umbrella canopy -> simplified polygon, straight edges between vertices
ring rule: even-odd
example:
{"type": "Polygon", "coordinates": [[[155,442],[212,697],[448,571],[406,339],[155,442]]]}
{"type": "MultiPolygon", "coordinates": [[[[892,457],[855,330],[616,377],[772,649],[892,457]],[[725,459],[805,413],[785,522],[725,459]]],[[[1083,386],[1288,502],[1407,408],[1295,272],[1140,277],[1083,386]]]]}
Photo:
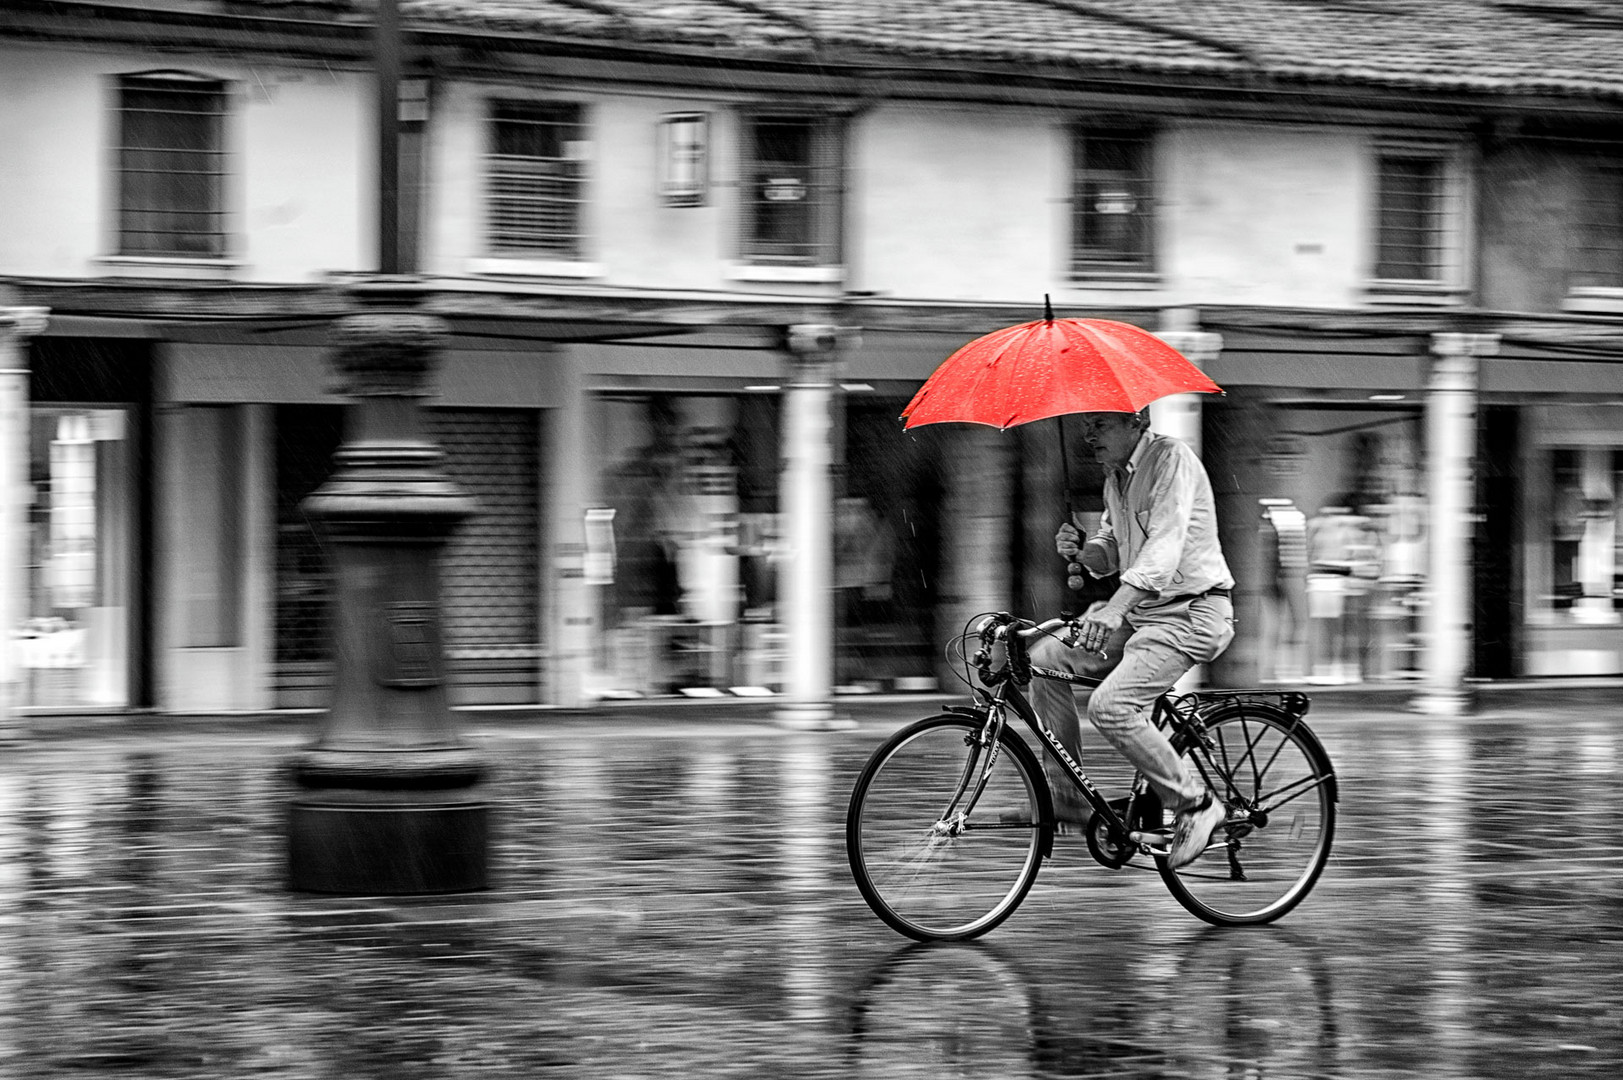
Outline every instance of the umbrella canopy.
{"type": "Polygon", "coordinates": [[[1159,398],[1186,392],[1222,393],[1221,388],[1171,346],[1144,330],[1125,323],[1096,319],[1055,319],[1051,317],[999,330],[966,344],[946,359],[922,386],[902,414],[906,428],[941,422],[979,423],[1002,429],[1073,412],[1136,412],[1159,398]]]}

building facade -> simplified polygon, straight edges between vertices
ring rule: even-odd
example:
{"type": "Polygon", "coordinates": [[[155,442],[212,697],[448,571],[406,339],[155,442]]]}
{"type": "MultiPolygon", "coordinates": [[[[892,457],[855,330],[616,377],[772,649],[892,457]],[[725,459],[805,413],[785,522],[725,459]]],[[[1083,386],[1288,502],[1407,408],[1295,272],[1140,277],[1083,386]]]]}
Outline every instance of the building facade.
{"type": "MultiPolygon", "coordinates": [[[[449,329],[428,417],[451,474],[480,504],[444,558],[445,640],[460,704],[577,705],[615,696],[779,692],[829,629],[834,688],[924,690],[952,677],[940,647],[977,610],[1075,610],[1050,544],[1066,502],[1097,515],[1100,476],[1086,460],[1060,468],[1058,421],[1013,431],[900,428],[898,413],[940,360],[980,333],[1040,316],[1045,295],[1060,315],[1115,318],[1163,333],[1227,389],[1224,398],[1160,403],[1156,425],[1199,443],[1215,482],[1242,632],[1209,677],[1223,684],[1409,682],[1445,700],[1467,678],[1622,674],[1623,150],[1617,141],[1623,26],[1479,0],[1392,5],[1406,48],[1319,3],[1209,4],[1199,26],[1172,4],[1031,5],[1023,27],[982,5],[942,25],[933,6],[696,2],[677,15],[628,3],[546,4],[516,16],[470,3],[408,6],[400,116],[402,233],[424,301],[449,329]],[[824,551],[819,589],[796,598],[784,563],[824,551]],[[822,326],[829,341],[808,352],[795,334],[822,326]]],[[[244,711],[322,705],[330,679],[330,566],[300,504],[325,478],[345,434],[328,333],[375,265],[378,180],[367,11],[150,3],[105,10],[94,4],[11,4],[1,35],[0,257],[15,418],[6,441],[29,475],[10,516],[27,579],[15,602],[12,679],[23,707],[244,711]]]]}

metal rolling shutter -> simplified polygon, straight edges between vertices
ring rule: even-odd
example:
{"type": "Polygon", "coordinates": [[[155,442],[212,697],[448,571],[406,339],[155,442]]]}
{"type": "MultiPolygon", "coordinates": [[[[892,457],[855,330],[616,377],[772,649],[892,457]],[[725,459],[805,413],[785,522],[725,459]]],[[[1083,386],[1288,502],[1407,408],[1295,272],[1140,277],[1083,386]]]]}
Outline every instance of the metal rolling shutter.
{"type": "Polygon", "coordinates": [[[454,703],[525,703],[539,701],[540,686],[538,505],[539,433],[534,410],[429,409],[428,432],[446,450],[446,468],[452,479],[478,501],[478,511],[453,534],[442,558],[442,608],[454,703]]]}
{"type": "MultiPolygon", "coordinates": [[[[447,474],[479,503],[477,512],[460,526],[443,552],[441,582],[442,611],[452,704],[524,704],[541,700],[541,676],[539,546],[539,430],[536,410],[428,409],[425,418],[429,437],[445,450],[447,474]]],[[[338,410],[330,407],[279,407],[278,521],[275,692],[280,707],[321,706],[330,700],[331,674],[330,610],[332,587],[329,564],[298,504],[328,476],[338,435],[338,410]]]]}

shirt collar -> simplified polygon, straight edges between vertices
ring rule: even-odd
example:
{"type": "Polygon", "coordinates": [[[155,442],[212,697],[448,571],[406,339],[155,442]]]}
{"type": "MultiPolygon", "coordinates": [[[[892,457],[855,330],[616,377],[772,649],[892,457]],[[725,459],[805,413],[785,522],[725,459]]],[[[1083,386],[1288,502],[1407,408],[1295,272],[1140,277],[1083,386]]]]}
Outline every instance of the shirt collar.
{"type": "Polygon", "coordinates": [[[1154,436],[1150,430],[1146,429],[1142,433],[1139,440],[1125,465],[1115,470],[1124,480],[1131,477],[1138,470],[1154,436]]]}

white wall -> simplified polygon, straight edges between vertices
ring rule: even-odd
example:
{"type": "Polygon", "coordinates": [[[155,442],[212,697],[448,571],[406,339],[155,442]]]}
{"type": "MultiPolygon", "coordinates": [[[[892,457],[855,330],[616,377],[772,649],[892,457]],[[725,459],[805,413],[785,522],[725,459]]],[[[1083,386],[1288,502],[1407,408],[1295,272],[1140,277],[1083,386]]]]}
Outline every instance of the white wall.
{"type": "MultiPolygon", "coordinates": [[[[733,142],[736,124],[730,107],[711,100],[556,91],[548,98],[583,104],[592,145],[583,228],[586,240],[581,261],[600,265],[603,274],[584,279],[634,287],[723,289],[730,286],[723,273],[736,227],[733,142]],[[656,135],[659,118],[668,112],[708,112],[711,117],[711,199],[699,207],[668,207],[659,200],[657,189],[656,135]]],[[[490,100],[534,95],[533,90],[496,85],[457,83],[442,88],[434,105],[428,239],[422,265],[430,274],[465,275],[480,269],[469,261],[485,259],[482,174],[490,100]]]]}
{"type": "Polygon", "coordinates": [[[65,52],[0,44],[0,179],[0,274],[49,276],[86,276],[90,257],[103,251],[104,162],[109,128],[108,95],[97,75],[104,67],[103,58],[65,52]]]}
{"type": "MultiPolygon", "coordinates": [[[[1160,287],[1147,290],[1080,288],[1067,281],[1069,114],[1050,109],[890,102],[857,115],[850,130],[847,286],[900,298],[1031,304],[1036,312],[1046,291],[1059,306],[1233,303],[1341,306],[1358,303],[1367,258],[1367,132],[1200,120],[1168,121],[1158,146],[1160,287]]],[[[253,67],[202,56],[156,56],[51,46],[0,46],[0,136],[8,150],[0,174],[0,273],[52,276],[101,276],[110,228],[110,78],[120,73],[170,66],[220,76],[238,90],[230,129],[241,281],[296,283],[324,271],[371,268],[374,180],[370,75],[283,63],[253,67]]],[[[738,282],[727,276],[738,235],[737,101],[721,95],[592,90],[557,95],[586,105],[593,143],[584,259],[600,270],[584,282],[636,288],[828,293],[829,284],[738,282]],[[711,191],[705,207],[665,207],[657,195],[656,130],[662,113],[697,110],[711,114],[711,191]]],[[[483,256],[482,167],[488,98],[523,89],[452,82],[438,88],[430,134],[425,271],[466,277],[483,256]]]]}
{"type": "Polygon", "coordinates": [[[113,254],[116,201],[111,150],[115,130],[113,80],[118,75],[161,69],[187,70],[226,79],[235,92],[226,136],[233,179],[228,204],[232,234],[230,257],[245,262],[234,280],[261,282],[303,282],[322,271],[362,269],[361,252],[370,250],[371,203],[360,201],[372,184],[369,98],[364,77],[323,68],[253,67],[203,56],[0,45],[0,147],[0,274],[51,277],[101,277],[108,271],[99,258],[113,254]]]}
{"type": "MultiPolygon", "coordinates": [[[[848,158],[847,287],[902,299],[1029,304],[1038,312],[1045,292],[1059,305],[1140,306],[1215,303],[1345,306],[1359,304],[1368,255],[1368,133],[1354,129],[1316,129],[1200,120],[1167,123],[1156,152],[1161,209],[1157,224],[1160,287],[1125,289],[1075,285],[1067,279],[1069,231],[1069,137],[1066,114],[1046,109],[899,103],[879,105],[852,120],[848,158]]],[[[585,103],[594,148],[589,185],[584,262],[595,264],[589,282],[629,287],[817,293],[819,285],[737,282],[726,275],[739,229],[736,103],[711,99],[559,92],[558,98],[585,103]],[[708,205],[695,208],[664,207],[656,194],[655,132],[661,113],[700,110],[711,114],[711,190],[708,205]]],[[[466,275],[483,256],[481,168],[487,99],[512,90],[458,83],[444,88],[436,105],[431,245],[424,266],[434,273],[466,275]]]]}
{"type": "Polygon", "coordinates": [[[1062,119],[1043,111],[969,107],[949,108],[901,103],[873,110],[857,121],[851,145],[853,199],[849,219],[854,254],[860,261],[849,276],[852,288],[877,290],[901,298],[1026,302],[1040,315],[1043,292],[1054,292],[1064,273],[1068,209],[1064,179],[1068,150],[1062,119]]]}
{"type": "Polygon", "coordinates": [[[1160,245],[1172,304],[1274,304],[1300,306],[1352,306],[1366,278],[1370,205],[1368,135],[1357,130],[1332,128],[1319,130],[1226,122],[1188,124],[1169,130],[1159,158],[1164,171],[1160,245]]]}

